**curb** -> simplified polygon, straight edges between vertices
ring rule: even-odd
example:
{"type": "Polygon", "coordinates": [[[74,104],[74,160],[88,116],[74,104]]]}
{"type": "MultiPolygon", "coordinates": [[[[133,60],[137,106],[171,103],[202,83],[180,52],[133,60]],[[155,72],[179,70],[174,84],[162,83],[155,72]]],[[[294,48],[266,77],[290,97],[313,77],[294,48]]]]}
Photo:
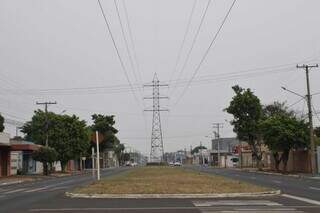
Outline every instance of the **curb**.
{"type": "Polygon", "coordinates": [[[256,197],[273,196],[281,194],[281,190],[273,190],[275,191],[271,191],[252,193],[226,193],[204,194],[85,194],[75,193],[65,192],[66,196],[73,198],[87,198],[91,199],[96,198],[103,198],[124,199],[160,199],[158,198],[165,199],[172,198],[179,199],[183,199],[190,198],[194,199],[205,198],[225,198],[246,197],[256,197]]]}

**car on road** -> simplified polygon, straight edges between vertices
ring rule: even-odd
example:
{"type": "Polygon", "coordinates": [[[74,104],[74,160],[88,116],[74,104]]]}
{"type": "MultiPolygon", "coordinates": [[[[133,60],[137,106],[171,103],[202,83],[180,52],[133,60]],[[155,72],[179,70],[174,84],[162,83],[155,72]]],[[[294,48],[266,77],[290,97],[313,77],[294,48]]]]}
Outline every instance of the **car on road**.
{"type": "Polygon", "coordinates": [[[176,162],[175,161],[174,166],[182,166],[181,162],[176,162]]]}

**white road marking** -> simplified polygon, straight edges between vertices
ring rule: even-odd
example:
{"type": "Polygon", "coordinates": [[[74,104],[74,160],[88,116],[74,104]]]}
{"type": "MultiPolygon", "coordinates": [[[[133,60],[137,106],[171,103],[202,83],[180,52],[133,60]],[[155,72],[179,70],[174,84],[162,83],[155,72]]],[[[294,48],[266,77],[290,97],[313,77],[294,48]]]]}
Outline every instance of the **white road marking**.
{"type": "Polygon", "coordinates": [[[251,179],[256,179],[256,177],[251,177],[251,179]]]}
{"type": "MultiPolygon", "coordinates": [[[[253,209],[249,208],[251,209],[247,208],[236,208],[233,210],[240,211],[254,211],[265,210],[267,209],[265,209],[259,208],[261,209],[255,208],[253,209]]],[[[296,211],[296,209],[294,208],[272,208],[274,209],[269,209],[267,210],[273,211],[296,211]]]]}
{"type": "Polygon", "coordinates": [[[320,201],[310,199],[296,196],[285,194],[281,195],[284,197],[285,197],[301,201],[311,204],[320,205],[320,201]]]}
{"type": "Polygon", "coordinates": [[[22,188],[18,189],[11,191],[4,192],[3,194],[11,194],[16,192],[20,192],[25,190],[28,188],[22,188]]]}
{"type": "Polygon", "coordinates": [[[45,187],[37,188],[26,191],[25,192],[27,193],[40,191],[48,188],[48,186],[45,187]]]}
{"type": "Polygon", "coordinates": [[[320,188],[316,187],[309,187],[309,189],[316,190],[320,190],[320,188]]]}
{"type": "Polygon", "coordinates": [[[69,188],[66,186],[60,186],[62,187],[57,187],[46,190],[44,191],[53,191],[63,189],[69,188]]]}
{"type": "Polygon", "coordinates": [[[221,200],[219,201],[193,201],[193,204],[197,207],[203,207],[220,206],[282,206],[282,204],[266,200],[267,201],[263,200],[221,200]]]}
{"type": "MultiPolygon", "coordinates": [[[[221,213],[234,213],[247,212],[264,213],[302,213],[305,211],[287,210],[269,210],[263,209],[259,209],[257,210],[250,211],[246,210],[240,211],[234,210],[218,211],[221,213]]],[[[206,211],[205,211],[202,213],[211,213],[206,211]]]]}
{"type": "Polygon", "coordinates": [[[283,182],[276,180],[271,181],[278,184],[281,184],[283,182]]]}

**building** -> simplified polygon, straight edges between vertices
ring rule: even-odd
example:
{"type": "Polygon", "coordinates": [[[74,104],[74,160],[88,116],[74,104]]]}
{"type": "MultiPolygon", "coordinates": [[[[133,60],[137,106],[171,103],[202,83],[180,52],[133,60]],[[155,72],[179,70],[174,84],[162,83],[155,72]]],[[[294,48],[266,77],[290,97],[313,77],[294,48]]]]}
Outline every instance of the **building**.
{"type": "Polygon", "coordinates": [[[40,146],[28,141],[20,140],[14,139],[16,140],[10,140],[10,134],[6,133],[0,133],[0,176],[7,176],[19,174],[33,174],[42,172],[42,166],[40,162],[37,162],[32,159],[32,152],[39,149],[40,146]]]}
{"type": "Polygon", "coordinates": [[[212,165],[214,166],[225,167],[233,167],[237,165],[238,157],[234,152],[235,148],[235,146],[239,145],[240,141],[237,138],[234,137],[230,138],[225,138],[213,139],[212,142],[212,149],[210,153],[212,165]],[[219,156],[220,158],[220,163],[219,160],[219,156]]]}
{"type": "Polygon", "coordinates": [[[10,135],[6,133],[0,133],[0,177],[10,175],[10,139],[10,135]]]}
{"type": "Polygon", "coordinates": [[[21,174],[38,174],[43,172],[43,170],[42,163],[34,160],[32,157],[32,153],[40,148],[41,146],[28,141],[15,139],[10,139],[11,163],[11,170],[10,174],[12,175],[21,174]]]}

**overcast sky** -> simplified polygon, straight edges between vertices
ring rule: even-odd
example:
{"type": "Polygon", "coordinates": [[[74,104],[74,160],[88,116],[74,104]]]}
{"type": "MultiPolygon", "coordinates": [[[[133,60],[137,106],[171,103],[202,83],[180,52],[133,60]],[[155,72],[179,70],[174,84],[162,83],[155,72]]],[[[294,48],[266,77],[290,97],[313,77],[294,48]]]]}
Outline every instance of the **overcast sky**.
{"type": "MultiPolygon", "coordinates": [[[[114,114],[121,141],[145,153],[149,152],[150,144],[152,113],[143,113],[143,108],[153,106],[150,102],[141,98],[152,94],[150,89],[141,89],[142,84],[151,82],[155,71],[160,81],[171,82],[169,88],[161,88],[161,93],[165,96],[170,96],[170,100],[161,100],[161,106],[171,111],[161,113],[165,151],[172,151],[198,145],[201,140],[206,146],[210,139],[204,136],[212,134],[212,122],[225,122],[221,137],[235,136],[229,123],[231,117],[223,111],[233,96],[231,88],[235,84],[251,88],[265,105],[277,101],[287,101],[288,105],[299,101],[299,97],[283,91],[280,87],[284,86],[303,95],[306,93],[304,72],[295,68],[296,63],[320,63],[320,17],[319,12],[320,0],[237,0],[226,22],[190,86],[186,83],[195,72],[198,65],[232,3],[232,0],[212,0],[190,56],[181,72],[208,0],[197,0],[190,26],[180,57],[178,55],[186,30],[191,11],[195,0],[117,0],[126,38],[130,53],[128,54],[113,0],[101,0],[105,13],[130,80],[134,88],[131,90],[124,71],[121,66],[98,4],[97,0],[0,0],[0,90],[0,111],[5,117],[21,121],[29,120],[37,106],[35,101],[57,101],[58,105],[50,106],[49,110],[59,113],[66,109],[66,114],[75,114],[89,122],[92,113],[114,114]],[[124,5],[126,6],[129,22],[128,26],[124,5]],[[134,68],[130,65],[130,55],[133,59],[134,68]],[[177,79],[183,82],[176,87],[175,83],[177,79]],[[110,86],[118,88],[110,91],[110,86]],[[84,88],[101,87],[93,89],[84,88]]],[[[311,86],[313,93],[320,92],[320,69],[314,69],[311,73],[311,86]]],[[[291,108],[306,114],[306,105],[301,101],[291,108]]],[[[320,111],[320,95],[313,97],[314,107],[320,111]]],[[[14,128],[7,125],[7,131],[14,135],[14,128]]],[[[315,123],[319,126],[319,120],[315,119],[315,123]]]]}

